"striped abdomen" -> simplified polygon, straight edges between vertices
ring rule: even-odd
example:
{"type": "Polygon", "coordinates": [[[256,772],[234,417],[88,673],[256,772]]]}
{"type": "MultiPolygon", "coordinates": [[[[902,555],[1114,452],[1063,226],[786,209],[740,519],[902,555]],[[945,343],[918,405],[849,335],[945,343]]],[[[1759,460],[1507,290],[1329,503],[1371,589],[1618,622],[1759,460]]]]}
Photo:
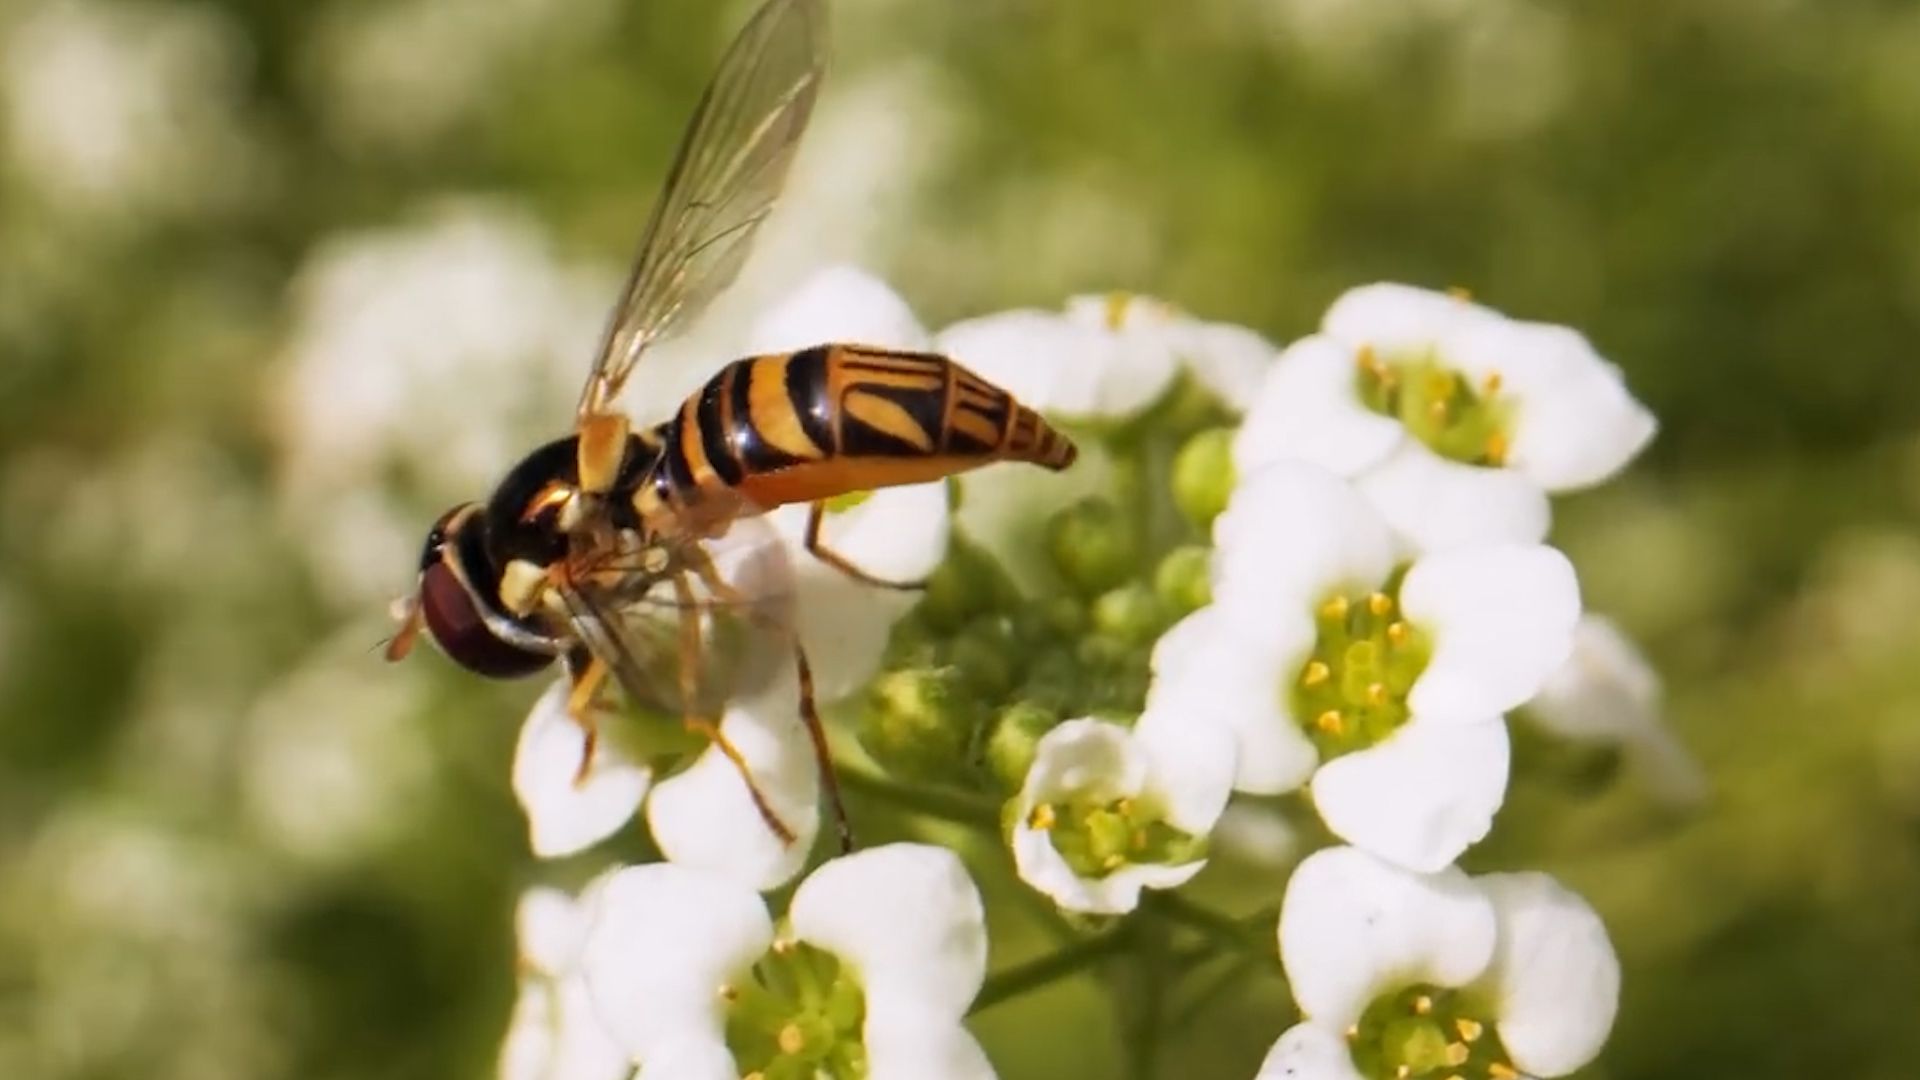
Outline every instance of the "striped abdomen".
{"type": "Polygon", "coordinates": [[[653,476],[636,496],[643,516],[658,501],[682,510],[730,490],[757,508],[812,501],[875,488],[928,481],[998,461],[1030,462],[1056,471],[1071,465],[1077,453],[1073,443],[1006,392],[943,356],[851,345],[826,345],[786,354],[746,358],[727,365],[650,437],[663,443],[653,476]]]}

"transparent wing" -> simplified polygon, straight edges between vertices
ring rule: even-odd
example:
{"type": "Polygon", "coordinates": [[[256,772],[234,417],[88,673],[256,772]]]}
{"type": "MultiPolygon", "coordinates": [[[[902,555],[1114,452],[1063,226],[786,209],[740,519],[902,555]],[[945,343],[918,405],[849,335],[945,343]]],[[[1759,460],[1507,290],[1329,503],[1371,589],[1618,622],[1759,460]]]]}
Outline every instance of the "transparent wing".
{"type": "Polygon", "coordinates": [[[782,628],[790,625],[793,584],[784,546],[764,521],[751,517],[736,524],[726,537],[709,545],[673,540],[672,565],[691,566],[699,559],[713,565],[711,584],[688,572],[683,593],[671,580],[641,569],[648,561],[641,552],[583,558],[570,582],[558,586],[578,637],[607,667],[627,696],[640,706],[653,711],[718,719],[732,698],[758,689],[790,656],[782,628]]]}
{"type": "Polygon", "coordinates": [[[615,399],[646,347],[685,324],[734,278],[746,258],[754,232],[775,203],[812,108],[825,66],[825,0],[767,0],[734,40],[698,105],[641,240],[636,262],[612,315],[579,405],[582,416],[602,411],[615,399]]]}

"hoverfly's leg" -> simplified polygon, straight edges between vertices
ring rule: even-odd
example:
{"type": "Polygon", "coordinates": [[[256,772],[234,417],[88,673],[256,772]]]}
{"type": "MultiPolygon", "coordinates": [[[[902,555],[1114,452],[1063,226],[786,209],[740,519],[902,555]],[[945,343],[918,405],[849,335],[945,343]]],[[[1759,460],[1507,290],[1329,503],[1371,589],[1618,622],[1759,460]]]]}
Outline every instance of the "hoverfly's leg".
{"type": "Polygon", "coordinates": [[[404,659],[410,652],[422,625],[423,617],[418,597],[410,597],[397,603],[394,612],[399,624],[392,635],[384,644],[384,656],[387,661],[396,662],[404,659]]]}
{"type": "Polygon", "coordinates": [[[581,492],[591,496],[604,496],[614,487],[627,450],[630,422],[626,415],[620,412],[600,412],[586,417],[578,424],[577,445],[578,486],[581,492]]]}
{"type": "Polygon", "coordinates": [[[824,727],[818,712],[810,664],[796,634],[793,641],[793,650],[798,678],[801,715],[813,746],[817,767],[835,817],[838,838],[842,855],[852,853],[853,838],[849,819],[844,806],[824,727]]]}
{"type": "Polygon", "coordinates": [[[822,543],[821,534],[825,511],[825,502],[815,501],[811,505],[803,544],[808,553],[854,580],[872,586],[903,591],[916,591],[926,588],[926,580],[904,581],[887,580],[868,573],[822,543]]]}
{"type": "Polygon", "coordinates": [[[754,778],[750,767],[738,749],[728,740],[715,721],[699,715],[697,703],[700,679],[699,669],[701,649],[697,602],[686,574],[675,574],[672,579],[679,611],[680,629],[679,683],[685,727],[708,738],[737,769],[759,815],[785,846],[794,843],[796,836],[769,804],[754,778]]]}
{"type": "Polygon", "coordinates": [[[736,605],[754,623],[785,637],[791,642],[798,680],[801,716],[814,751],[817,770],[833,811],[842,854],[851,852],[853,843],[850,821],[845,809],[827,737],[818,710],[810,664],[796,631],[790,626],[761,611],[728,582],[721,578],[711,559],[701,549],[693,548],[686,556],[692,568],[715,598],[736,605]]]}
{"type": "Polygon", "coordinates": [[[577,648],[567,654],[566,665],[571,683],[566,705],[568,714],[583,731],[584,741],[581,757],[574,779],[575,786],[585,784],[597,744],[597,697],[611,671],[606,663],[583,648],[577,648]]]}

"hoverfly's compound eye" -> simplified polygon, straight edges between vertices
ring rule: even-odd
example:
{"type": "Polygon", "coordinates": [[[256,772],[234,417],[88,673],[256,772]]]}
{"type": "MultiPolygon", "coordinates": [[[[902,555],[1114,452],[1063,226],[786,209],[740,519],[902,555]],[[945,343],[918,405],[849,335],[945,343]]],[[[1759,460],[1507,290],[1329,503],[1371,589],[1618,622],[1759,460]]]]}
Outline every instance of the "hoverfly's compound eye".
{"type": "Polygon", "coordinates": [[[443,550],[448,542],[455,520],[460,517],[470,504],[461,504],[442,514],[429,531],[421,552],[419,568],[423,573],[431,566],[441,561],[443,550]]]}

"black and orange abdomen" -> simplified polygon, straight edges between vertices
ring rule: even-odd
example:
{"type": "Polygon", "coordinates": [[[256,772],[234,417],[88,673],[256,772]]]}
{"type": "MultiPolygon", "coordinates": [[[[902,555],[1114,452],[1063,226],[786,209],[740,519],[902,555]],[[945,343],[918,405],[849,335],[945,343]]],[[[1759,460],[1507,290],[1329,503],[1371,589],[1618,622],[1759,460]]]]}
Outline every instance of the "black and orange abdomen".
{"type": "Polygon", "coordinates": [[[1077,452],[1072,442],[1003,390],[943,356],[854,345],[824,345],[791,353],[741,359],[722,369],[657,432],[663,444],[652,487],[658,498],[684,508],[728,488],[759,508],[812,501],[874,488],[924,482],[1000,461],[1027,462],[1057,471],[1071,465],[1077,452]]]}

